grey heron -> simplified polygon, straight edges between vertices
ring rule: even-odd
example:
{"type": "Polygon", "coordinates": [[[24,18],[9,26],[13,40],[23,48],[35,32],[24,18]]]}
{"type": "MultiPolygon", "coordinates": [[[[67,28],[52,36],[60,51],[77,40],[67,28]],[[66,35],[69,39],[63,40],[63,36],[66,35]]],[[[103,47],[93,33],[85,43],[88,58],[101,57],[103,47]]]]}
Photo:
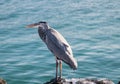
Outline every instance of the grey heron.
{"type": "Polygon", "coordinates": [[[73,56],[72,50],[70,46],[63,36],[57,31],[49,26],[47,22],[42,21],[40,22],[28,25],[26,26],[29,28],[35,28],[33,27],[37,28],[36,27],[38,28],[38,32],[40,37],[47,46],[50,51],[52,52],[56,59],[56,80],[58,77],[58,66],[60,71],[59,74],[60,72],[59,76],[61,79],[62,74],[62,61],[69,65],[73,70],[76,70],[77,68],[77,62],[73,56]]]}

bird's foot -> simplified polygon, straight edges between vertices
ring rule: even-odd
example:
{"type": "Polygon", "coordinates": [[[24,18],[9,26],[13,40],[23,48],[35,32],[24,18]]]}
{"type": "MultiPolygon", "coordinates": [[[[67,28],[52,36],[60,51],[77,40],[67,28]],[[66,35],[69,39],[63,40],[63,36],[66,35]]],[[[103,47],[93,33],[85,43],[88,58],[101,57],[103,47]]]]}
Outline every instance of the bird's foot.
{"type": "Polygon", "coordinates": [[[43,83],[46,84],[63,84],[64,81],[65,83],[65,79],[63,78],[58,77],[56,78],[51,79],[49,82],[43,83]]]}
{"type": "Polygon", "coordinates": [[[60,77],[57,77],[56,79],[56,83],[61,83],[65,81],[65,79],[60,77]]]}

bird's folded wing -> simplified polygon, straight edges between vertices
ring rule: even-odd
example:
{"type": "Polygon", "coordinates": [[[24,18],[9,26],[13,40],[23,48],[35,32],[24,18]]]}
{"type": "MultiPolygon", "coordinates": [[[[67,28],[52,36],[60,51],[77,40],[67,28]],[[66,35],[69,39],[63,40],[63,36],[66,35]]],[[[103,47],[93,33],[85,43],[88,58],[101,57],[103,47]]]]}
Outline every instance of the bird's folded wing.
{"type": "Polygon", "coordinates": [[[70,46],[61,34],[54,29],[49,29],[48,33],[47,34],[49,38],[54,44],[55,45],[65,52],[66,53],[72,56],[72,51],[70,46]]]}

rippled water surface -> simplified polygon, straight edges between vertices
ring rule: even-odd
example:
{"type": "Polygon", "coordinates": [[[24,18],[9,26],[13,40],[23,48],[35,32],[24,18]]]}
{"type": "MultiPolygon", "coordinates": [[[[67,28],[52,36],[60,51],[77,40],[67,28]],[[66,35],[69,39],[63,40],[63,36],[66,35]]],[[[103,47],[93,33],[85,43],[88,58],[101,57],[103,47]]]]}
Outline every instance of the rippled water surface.
{"type": "Polygon", "coordinates": [[[120,0],[1,0],[0,3],[0,77],[5,79],[9,84],[42,84],[50,79],[55,77],[55,58],[47,48],[45,44],[41,40],[38,35],[37,28],[29,29],[24,27],[28,24],[33,23],[40,21],[48,21],[49,25],[59,31],[67,40],[71,46],[73,51],[74,56],[78,62],[78,70],[74,71],[69,68],[69,66],[64,63],[63,66],[63,77],[66,78],[107,78],[113,80],[116,84],[120,79],[120,0]]]}

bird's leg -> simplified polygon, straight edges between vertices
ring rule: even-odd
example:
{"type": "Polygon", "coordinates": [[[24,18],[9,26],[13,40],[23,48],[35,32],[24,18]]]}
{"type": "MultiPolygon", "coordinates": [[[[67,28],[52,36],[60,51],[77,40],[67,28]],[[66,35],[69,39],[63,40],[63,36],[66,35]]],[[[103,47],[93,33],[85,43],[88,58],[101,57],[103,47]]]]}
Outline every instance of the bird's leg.
{"type": "Polygon", "coordinates": [[[58,60],[56,58],[56,81],[58,78],[57,79],[58,76],[58,60]]]}
{"type": "Polygon", "coordinates": [[[60,73],[60,80],[62,76],[62,62],[61,59],[59,63],[60,73]]]}

